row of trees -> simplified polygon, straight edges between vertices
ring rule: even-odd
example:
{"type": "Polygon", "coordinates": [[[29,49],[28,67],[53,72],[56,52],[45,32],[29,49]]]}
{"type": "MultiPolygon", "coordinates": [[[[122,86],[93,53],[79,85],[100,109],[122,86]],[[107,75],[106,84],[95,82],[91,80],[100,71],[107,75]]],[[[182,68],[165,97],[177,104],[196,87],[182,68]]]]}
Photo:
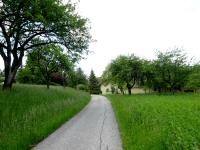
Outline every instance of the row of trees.
{"type": "Polygon", "coordinates": [[[49,89],[51,84],[55,85],[59,84],[60,85],[72,87],[81,90],[89,91],[92,94],[99,94],[100,92],[100,85],[93,71],[91,71],[89,78],[85,75],[82,69],[80,68],[75,69],[75,61],[72,60],[72,58],[67,56],[68,55],[63,55],[63,50],[59,45],[51,44],[49,45],[37,47],[37,49],[33,49],[27,56],[27,60],[26,65],[22,68],[21,68],[17,74],[17,79],[16,77],[17,82],[29,84],[46,84],[48,89],[49,89]]]}
{"type": "Polygon", "coordinates": [[[66,72],[67,72],[71,69],[72,65],[72,63],[67,55],[64,55],[63,52],[62,48],[58,45],[52,44],[48,44],[50,45],[42,46],[32,49],[29,53],[27,57],[27,62],[25,68],[21,70],[18,76],[20,81],[25,83],[26,82],[33,83],[37,83],[41,84],[44,79],[47,85],[47,88],[49,88],[51,77],[53,73],[58,73],[58,75],[63,74],[64,77],[65,73],[66,72]],[[25,75],[27,75],[28,72],[29,77],[25,75]],[[24,74],[25,76],[22,75],[24,74]]]}
{"type": "Polygon", "coordinates": [[[118,86],[118,87],[123,94],[126,87],[131,95],[131,90],[135,85],[150,89],[155,91],[162,92],[172,92],[181,91],[187,88],[188,89],[197,90],[200,86],[200,65],[196,64],[197,65],[191,65],[188,59],[183,50],[177,49],[165,52],[157,51],[157,59],[149,61],[151,60],[142,59],[132,54],[128,56],[122,55],[118,57],[109,64],[103,74],[102,79],[103,77],[103,82],[107,83],[111,83],[118,86]]]}

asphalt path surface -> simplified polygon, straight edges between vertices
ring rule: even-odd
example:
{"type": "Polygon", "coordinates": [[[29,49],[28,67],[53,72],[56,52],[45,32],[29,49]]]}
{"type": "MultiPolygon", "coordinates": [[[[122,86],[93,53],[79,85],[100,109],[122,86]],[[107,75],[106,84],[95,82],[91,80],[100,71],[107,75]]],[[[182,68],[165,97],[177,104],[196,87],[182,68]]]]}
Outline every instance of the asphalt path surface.
{"type": "Polygon", "coordinates": [[[70,120],[63,125],[62,126],[34,148],[31,150],[122,150],[121,142],[118,129],[117,123],[110,103],[105,97],[101,96],[93,95],[90,103],[78,114],[70,120]]]}

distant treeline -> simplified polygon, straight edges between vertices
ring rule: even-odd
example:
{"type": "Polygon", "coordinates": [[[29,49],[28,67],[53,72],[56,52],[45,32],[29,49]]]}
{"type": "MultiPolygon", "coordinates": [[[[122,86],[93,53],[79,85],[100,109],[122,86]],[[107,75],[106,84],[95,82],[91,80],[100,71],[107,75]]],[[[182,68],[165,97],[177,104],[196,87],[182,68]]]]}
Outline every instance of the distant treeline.
{"type": "Polygon", "coordinates": [[[150,89],[150,91],[155,91],[160,93],[163,92],[170,92],[175,93],[173,92],[188,91],[197,91],[200,87],[200,64],[196,63],[197,64],[192,64],[192,62],[186,55],[183,50],[177,48],[172,50],[164,52],[158,51],[156,54],[156,59],[152,60],[143,59],[134,55],[135,54],[129,55],[120,55],[109,64],[106,68],[103,74],[102,79],[102,83],[110,83],[117,86],[120,90],[122,94],[126,88],[131,95],[131,90],[135,85],[142,87],[146,89],[150,89]]]}

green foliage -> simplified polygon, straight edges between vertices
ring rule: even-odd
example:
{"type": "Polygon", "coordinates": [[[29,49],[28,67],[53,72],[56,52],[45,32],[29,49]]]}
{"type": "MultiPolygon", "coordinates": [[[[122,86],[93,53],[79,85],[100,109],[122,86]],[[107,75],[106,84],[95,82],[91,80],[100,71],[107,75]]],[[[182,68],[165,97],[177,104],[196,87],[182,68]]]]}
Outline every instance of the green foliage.
{"type": "MultiPolygon", "coordinates": [[[[110,83],[118,86],[122,93],[124,93],[124,86],[128,89],[129,94],[131,94],[131,90],[135,84],[146,89],[151,89],[160,92],[171,92],[182,91],[186,85],[189,79],[189,75],[191,72],[191,66],[188,64],[186,56],[181,49],[174,49],[174,50],[163,52],[158,51],[156,60],[151,61],[142,59],[133,55],[129,56],[125,56],[123,55],[118,57],[109,64],[106,68],[104,72],[102,77],[104,83],[110,83]]],[[[190,78],[198,78],[198,75],[193,74],[190,78]]],[[[192,83],[189,85],[190,87],[192,83]]]]}
{"type": "Polygon", "coordinates": [[[124,150],[150,150],[148,149],[160,150],[165,149],[165,150],[194,149],[200,149],[200,122],[199,118],[200,110],[200,106],[199,95],[182,94],[184,95],[159,95],[161,96],[153,95],[138,95],[130,96],[110,95],[108,96],[112,103],[117,119],[119,126],[120,131],[124,150]]]}
{"type": "Polygon", "coordinates": [[[76,71],[76,83],[78,84],[82,84],[87,85],[88,83],[87,77],[86,76],[81,68],[78,68],[76,71]]]}
{"type": "Polygon", "coordinates": [[[92,94],[100,94],[101,93],[99,81],[97,79],[93,71],[92,69],[89,77],[89,92],[92,94]]]}
{"type": "Polygon", "coordinates": [[[21,65],[25,52],[32,50],[36,50],[38,46],[46,45],[56,43],[65,46],[68,55],[72,58],[74,62],[82,58],[82,54],[88,54],[88,45],[91,39],[91,37],[89,33],[88,20],[78,15],[76,10],[76,6],[69,1],[65,6],[60,0],[30,0],[26,1],[12,0],[1,0],[0,11],[0,54],[4,60],[5,64],[5,80],[4,85],[5,89],[12,86],[13,79],[14,79],[18,69],[21,65]],[[40,42],[35,43],[36,40],[40,42]]]}
{"type": "Polygon", "coordinates": [[[4,80],[4,75],[3,70],[2,72],[0,68],[0,85],[4,80]]]}
{"type": "Polygon", "coordinates": [[[61,125],[72,117],[84,107],[89,101],[90,97],[88,93],[77,91],[73,89],[69,88],[57,87],[53,87],[48,90],[43,86],[34,85],[15,85],[11,92],[5,91],[0,91],[0,150],[22,150],[31,149],[31,147],[37,143],[42,140],[55,130],[61,125]]]}
{"type": "Polygon", "coordinates": [[[140,80],[140,85],[146,87],[144,88],[149,88],[149,89],[153,88],[154,79],[155,75],[154,69],[154,65],[152,61],[144,60],[142,62],[142,71],[141,75],[142,73],[140,80]]]}
{"type": "Polygon", "coordinates": [[[0,77],[0,85],[4,80],[5,78],[1,76],[0,77]]]}
{"type": "Polygon", "coordinates": [[[71,70],[68,74],[68,86],[75,88],[78,88],[76,87],[80,85],[78,84],[83,85],[86,87],[88,86],[88,81],[87,76],[86,76],[81,68],[76,69],[78,70],[71,70]]]}
{"type": "Polygon", "coordinates": [[[192,70],[189,76],[188,82],[187,83],[186,88],[192,89],[196,91],[196,90],[200,89],[200,65],[197,65],[193,66],[192,70]]]}
{"type": "Polygon", "coordinates": [[[25,67],[19,70],[17,76],[17,80],[19,83],[28,84],[46,84],[45,79],[42,74],[38,68],[33,66],[30,68],[29,69],[29,65],[26,65],[25,67]]]}
{"type": "Polygon", "coordinates": [[[29,53],[27,63],[27,70],[32,70],[36,72],[39,72],[45,80],[47,85],[47,87],[49,87],[51,76],[54,73],[59,72],[64,73],[62,72],[67,72],[73,68],[73,65],[67,56],[63,54],[63,50],[58,45],[50,44],[52,45],[43,46],[36,48],[38,49],[33,49],[33,51],[29,53]]]}
{"type": "Polygon", "coordinates": [[[88,91],[88,86],[84,84],[78,84],[76,88],[79,90],[86,91],[88,91]]]}
{"type": "Polygon", "coordinates": [[[19,81],[19,83],[32,83],[33,81],[33,76],[30,69],[28,68],[23,68],[25,69],[20,69],[17,75],[17,81],[19,81]]]}
{"type": "Polygon", "coordinates": [[[169,91],[173,91],[177,90],[181,91],[181,90],[186,84],[188,79],[189,71],[189,66],[187,63],[187,58],[183,52],[184,51],[177,49],[175,49],[171,51],[167,51],[166,53],[159,52],[158,51],[157,58],[154,62],[154,81],[153,85],[159,92],[162,91],[166,90],[169,91]]]}
{"type": "Polygon", "coordinates": [[[111,62],[111,64],[109,64],[103,76],[104,80],[106,80],[118,85],[122,92],[123,94],[123,88],[126,84],[127,89],[129,90],[129,94],[131,94],[131,90],[136,83],[137,82],[139,81],[141,75],[142,63],[140,59],[134,55],[128,56],[121,55],[111,62]]]}

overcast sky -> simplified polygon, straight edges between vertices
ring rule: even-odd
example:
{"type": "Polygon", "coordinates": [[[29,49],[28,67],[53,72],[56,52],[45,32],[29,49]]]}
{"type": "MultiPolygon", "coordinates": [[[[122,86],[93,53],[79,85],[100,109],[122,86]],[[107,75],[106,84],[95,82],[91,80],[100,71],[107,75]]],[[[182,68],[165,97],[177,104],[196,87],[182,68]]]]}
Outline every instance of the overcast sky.
{"type": "Polygon", "coordinates": [[[108,63],[119,55],[122,54],[130,54],[134,53],[138,56],[151,59],[155,57],[155,50],[161,50],[163,51],[175,47],[183,47],[190,56],[195,56],[197,60],[200,60],[200,0],[79,0],[71,0],[74,2],[78,2],[77,10],[81,16],[87,17],[90,21],[91,29],[91,34],[94,40],[98,40],[94,43],[90,44],[89,50],[93,52],[88,55],[86,60],[82,60],[80,63],[80,67],[84,70],[87,75],[89,74],[91,69],[93,69],[96,75],[100,76],[108,63]]]}
{"type": "Polygon", "coordinates": [[[89,53],[87,60],[81,61],[80,65],[88,75],[91,69],[95,70],[96,75],[100,76],[108,63],[119,55],[122,54],[129,54],[133,53],[141,57],[147,58],[151,59],[155,57],[155,50],[161,50],[163,51],[175,47],[183,47],[190,56],[194,56],[200,60],[200,0],[81,0],[78,4],[78,10],[81,15],[89,18],[91,23],[91,33],[93,37],[97,42],[90,45],[90,50],[95,52],[90,54],[89,53]]]}

